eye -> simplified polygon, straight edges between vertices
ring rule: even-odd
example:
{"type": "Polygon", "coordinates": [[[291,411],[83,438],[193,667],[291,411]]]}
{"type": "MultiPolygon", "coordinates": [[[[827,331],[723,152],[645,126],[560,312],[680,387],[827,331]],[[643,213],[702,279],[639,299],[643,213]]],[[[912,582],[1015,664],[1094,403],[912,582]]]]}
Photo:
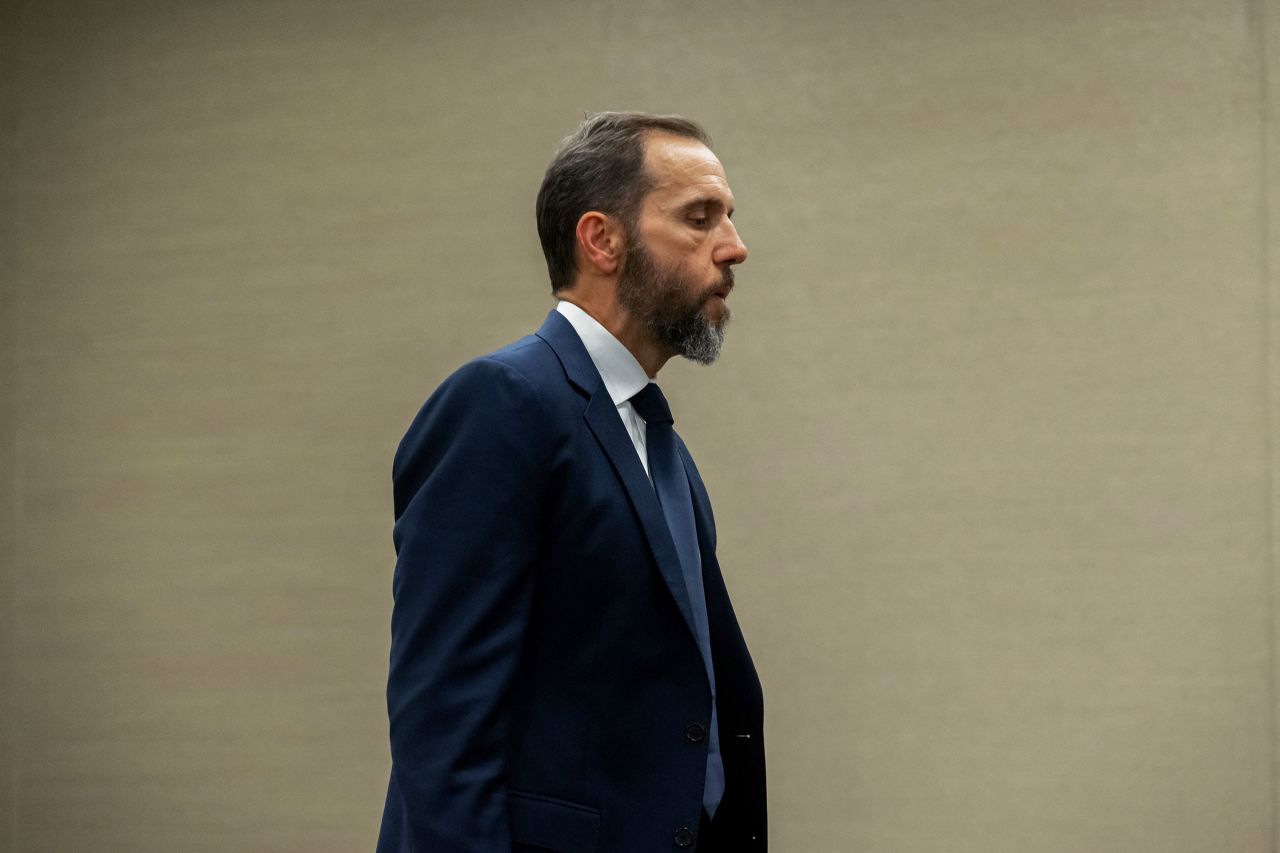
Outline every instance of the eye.
{"type": "Polygon", "coordinates": [[[690,216],[689,219],[690,223],[699,228],[706,227],[710,220],[708,216],[690,216]]]}

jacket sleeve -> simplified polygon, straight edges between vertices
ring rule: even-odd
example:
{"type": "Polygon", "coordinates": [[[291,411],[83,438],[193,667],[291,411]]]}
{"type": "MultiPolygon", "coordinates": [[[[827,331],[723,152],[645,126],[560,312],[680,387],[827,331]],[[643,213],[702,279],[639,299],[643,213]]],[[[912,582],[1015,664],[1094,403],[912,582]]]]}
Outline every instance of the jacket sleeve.
{"type": "Polygon", "coordinates": [[[387,695],[394,780],[403,804],[403,828],[412,849],[487,852],[510,850],[504,763],[509,694],[529,620],[550,444],[545,411],[532,384],[514,368],[490,358],[467,364],[445,382],[426,403],[398,448],[393,469],[396,520],[393,537],[398,557],[394,574],[391,656],[387,695]]]}

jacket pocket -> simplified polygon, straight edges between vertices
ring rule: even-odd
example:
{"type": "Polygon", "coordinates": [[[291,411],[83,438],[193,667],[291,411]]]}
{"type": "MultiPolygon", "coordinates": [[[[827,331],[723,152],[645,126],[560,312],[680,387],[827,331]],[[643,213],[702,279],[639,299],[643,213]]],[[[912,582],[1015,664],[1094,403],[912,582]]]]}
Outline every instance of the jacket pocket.
{"type": "Polygon", "coordinates": [[[538,794],[508,790],[508,805],[512,842],[517,845],[521,844],[563,853],[596,853],[600,819],[598,810],[582,805],[538,794]]]}

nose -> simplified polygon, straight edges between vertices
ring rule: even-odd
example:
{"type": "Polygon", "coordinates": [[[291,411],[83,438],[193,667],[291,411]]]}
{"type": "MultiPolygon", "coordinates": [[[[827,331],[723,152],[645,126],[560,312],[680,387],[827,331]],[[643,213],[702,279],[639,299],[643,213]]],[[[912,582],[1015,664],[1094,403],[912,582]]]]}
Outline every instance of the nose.
{"type": "Polygon", "coordinates": [[[730,265],[743,263],[747,259],[748,250],[738,233],[736,228],[731,220],[724,218],[723,220],[725,233],[716,249],[713,259],[717,265],[726,264],[730,265]]]}

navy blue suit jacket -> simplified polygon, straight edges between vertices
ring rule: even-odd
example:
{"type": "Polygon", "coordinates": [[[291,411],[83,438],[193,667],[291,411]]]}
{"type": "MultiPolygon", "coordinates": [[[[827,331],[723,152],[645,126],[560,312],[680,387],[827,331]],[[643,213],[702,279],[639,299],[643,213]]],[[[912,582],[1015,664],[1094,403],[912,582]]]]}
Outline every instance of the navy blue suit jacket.
{"type": "MultiPolygon", "coordinates": [[[[699,826],[712,696],[693,632],[688,596],[674,545],[655,493],[604,384],[572,326],[554,310],[537,333],[459,368],[427,401],[402,440],[393,465],[396,563],[388,704],[393,765],[378,847],[379,853],[504,853],[509,850],[630,853],[677,850],[699,826]]],[[[734,851],[766,850],[762,692],[715,559],[716,531],[707,490],[682,442],[678,447],[689,477],[702,556],[727,788],[716,817],[734,851]]]]}

